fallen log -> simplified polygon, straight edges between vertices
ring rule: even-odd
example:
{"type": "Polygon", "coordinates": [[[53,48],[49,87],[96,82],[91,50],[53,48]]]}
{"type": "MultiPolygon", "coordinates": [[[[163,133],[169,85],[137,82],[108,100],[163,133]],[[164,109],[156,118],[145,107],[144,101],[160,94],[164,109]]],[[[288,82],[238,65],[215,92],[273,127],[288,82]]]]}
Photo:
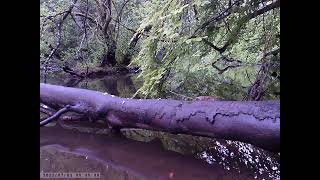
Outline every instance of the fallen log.
{"type": "Polygon", "coordinates": [[[85,89],[73,88],[40,83],[40,102],[56,110],[62,109],[68,106],[75,112],[88,117],[92,120],[103,119],[112,127],[119,127],[140,128],[164,131],[172,133],[180,133],[218,138],[246,142],[271,151],[280,152],[280,101],[183,101],[164,99],[134,99],[122,98],[100,92],[85,89]]]}

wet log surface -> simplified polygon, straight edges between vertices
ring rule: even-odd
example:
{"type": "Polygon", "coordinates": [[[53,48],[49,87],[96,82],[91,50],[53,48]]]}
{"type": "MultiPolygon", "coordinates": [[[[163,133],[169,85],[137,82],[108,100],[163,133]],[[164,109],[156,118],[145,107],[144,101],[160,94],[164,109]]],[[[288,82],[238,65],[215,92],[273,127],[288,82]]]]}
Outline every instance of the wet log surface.
{"type": "Polygon", "coordinates": [[[41,102],[52,108],[58,110],[70,105],[73,112],[85,115],[91,120],[104,119],[111,127],[127,127],[148,129],[164,131],[175,133],[180,133],[218,138],[246,142],[271,151],[280,151],[280,101],[183,101],[164,99],[134,99],[122,98],[114,96],[101,92],[83,89],[66,87],[40,83],[40,98],[41,102]]]}

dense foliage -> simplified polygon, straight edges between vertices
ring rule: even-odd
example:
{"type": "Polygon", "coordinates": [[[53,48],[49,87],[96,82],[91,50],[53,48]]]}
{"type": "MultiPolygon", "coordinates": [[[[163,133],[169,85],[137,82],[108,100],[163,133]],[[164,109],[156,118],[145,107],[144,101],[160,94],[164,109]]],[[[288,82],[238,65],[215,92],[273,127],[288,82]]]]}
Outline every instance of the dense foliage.
{"type": "Polygon", "coordinates": [[[106,66],[139,66],[142,70],[139,76],[144,81],[143,85],[136,93],[145,98],[186,98],[198,96],[212,96],[223,99],[232,100],[262,100],[279,98],[280,88],[280,1],[270,0],[112,0],[41,0],[40,28],[41,46],[40,62],[42,66],[59,68],[67,64],[75,69],[88,68],[106,68],[106,66]],[[115,62],[113,62],[113,53],[115,62]]]}

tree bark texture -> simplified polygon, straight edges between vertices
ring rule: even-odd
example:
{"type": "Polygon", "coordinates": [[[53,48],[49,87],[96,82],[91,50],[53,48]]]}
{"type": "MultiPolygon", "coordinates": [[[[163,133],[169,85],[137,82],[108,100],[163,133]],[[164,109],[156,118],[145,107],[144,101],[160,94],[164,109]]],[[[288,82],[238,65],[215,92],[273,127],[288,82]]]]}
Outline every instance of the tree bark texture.
{"type": "Polygon", "coordinates": [[[40,83],[40,101],[48,106],[57,110],[70,105],[73,111],[87,116],[91,119],[104,119],[107,123],[113,127],[130,127],[164,131],[172,133],[180,133],[240,141],[249,143],[268,150],[278,152],[280,151],[280,101],[216,101],[212,100],[196,101],[182,101],[166,99],[130,99],[117,97],[106,93],[83,89],[60,86],[40,83]]]}

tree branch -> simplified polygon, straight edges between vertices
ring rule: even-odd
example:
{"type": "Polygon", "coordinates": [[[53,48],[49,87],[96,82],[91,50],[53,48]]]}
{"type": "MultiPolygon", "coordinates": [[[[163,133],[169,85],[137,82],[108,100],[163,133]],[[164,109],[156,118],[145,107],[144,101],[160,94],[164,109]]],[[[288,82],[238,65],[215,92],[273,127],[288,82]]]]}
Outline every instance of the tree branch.
{"type": "Polygon", "coordinates": [[[66,65],[62,67],[63,71],[72,75],[74,75],[81,78],[84,78],[84,76],[80,74],[76,73],[76,72],[66,65]]]}
{"type": "Polygon", "coordinates": [[[78,0],[74,0],[72,4],[69,7],[67,11],[65,11],[63,16],[59,21],[57,25],[58,31],[58,40],[56,44],[56,47],[52,49],[52,50],[47,58],[44,63],[45,65],[45,74],[47,71],[47,66],[49,61],[56,52],[60,46],[61,42],[61,40],[62,34],[61,36],[62,26],[64,21],[72,11],[75,5],[78,0]]]}
{"type": "Polygon", "coordinates": [[[221,74],[228,70],[228,69],[233,68],[240,67],[240,65],[230,65],[222,69],[221,69],[214,64],[212,62],[212,66],[219,71],[219,74],[221,74]]]}
{"type": "Polygon", "coordinates": [[[240,4],[238,3],[241,1],[237,0],[235,1],[223,11],[216,16],[203,23],[201,26],[196,29],[190,38],[195,38],[196,32],[197,34],[200,30],[204,30],[210,23],[215,23],[221,20],[230,15],[232,10],[233,10],[234,5],[240,4]]]}
{"type": "Polygon", "coordinates": [[[202,41],[206,44],[210,46],[221,54],[224,52],[225,52],[225,51],[230,44],[231,44],[231,40],[228,40],[223,47],[220,48],[216,46],[212,43],[205,39],[202,39],[202,41]]]}
{"type": "Polygon", "coordinates": [[[93,17],[82,13],[76,12],[77,13],[73,13],[73,15],[82,17],[86,18],[91,21],[91,22],[95,24],[101,29],[102,29],[102,26],[98,23],[97,22],[93,17]]]}
{"type": "MultiPolygon", "coordinates": [[[[245,22],[247,22],[251,19],[252,19],[273,9],[280,7],[280,0],[277,0],[277,1],[270,4],[260,9],[248,14],[241,18],[239,18],[245,20],[245,22]]],[[[191,38],[195,38],[195,34],[201,29],[203,29],[211,23],[215,23],[225,18],[226,17],[231,13],[232,8],[235,4],[237,2],[235,2],[216,17],[202,24],[194,33],[191,37],[191,38]]],[[[233,36],[231,37],[230,37],[224,45],[222,48],[218,47],[212,43],[205,39],[202,39],[203,42],[219,52],[221,55],[228,47],[228,46],[232,44],[233,40],[233,36]]],[[[240,27],[245,23],[243,23],[236,25],[236,26],[231,33],[234,32],[235,34],[234,33],[235,37],[240,31],[240,27]]]]}
{"type": "Polygon", "coordinates": [[[40,122],[40,127],[45,125],[57,119],[63,114],[70,111],[71,106],[70,105],[66,105],[66,106],[55,113],[55,114],[48,118],[40,122]]]}
{"type": "Polygon", "coordinates": [[[219,74],[221,74],[228,70],[228,69],[233,68],[240,67],[242,62],[242,61],[231,58],[228,58],[224,56],[221,58],[220,58],[214,62],[212,63],[212,67],[218,70],[219,72],[219,74]],[[239,64],[233,64],[226,67],[222,69],[215,65],[215,64],[220,61],[223,60],[229,63],[232,63],[235,62],[239,64]]]}
{"type": "Polygon", "coordinates": [[[119,22],[119,20],[112,19],[112,21],[113,21],[117,23],[121,26],[130,31],[136,33],[137,31],[131,28],[130,28],[119,22]]]}

